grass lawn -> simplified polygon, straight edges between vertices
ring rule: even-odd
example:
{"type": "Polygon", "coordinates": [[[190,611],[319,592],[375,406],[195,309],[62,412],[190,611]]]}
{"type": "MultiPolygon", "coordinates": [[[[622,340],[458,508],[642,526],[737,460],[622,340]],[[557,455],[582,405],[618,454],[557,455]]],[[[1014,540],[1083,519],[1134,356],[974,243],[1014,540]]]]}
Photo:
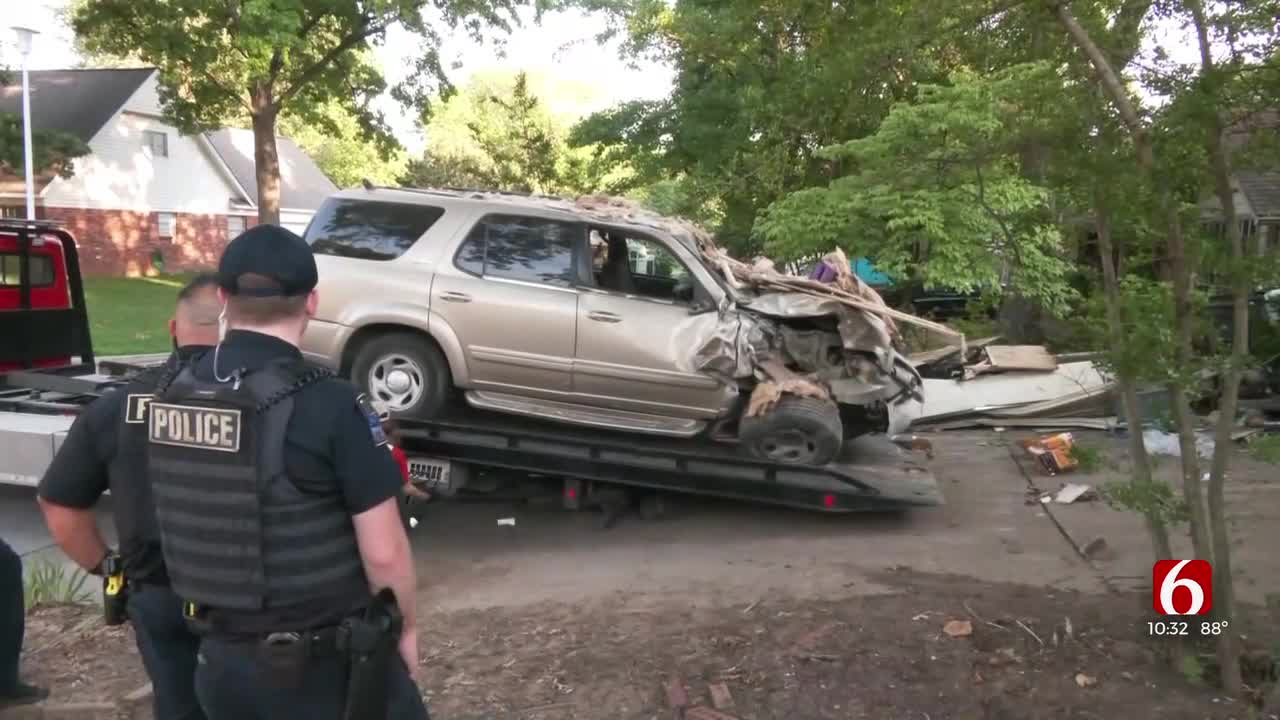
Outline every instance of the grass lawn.
{"type": "Polygon", "coordinates": [[[99,356],[164,352],[171,349],[171,341],[168,334],[167,323],[172,314],[177,293],[191,276],[182,274],[132,278],[118,277],[88,277],[84,279],[86,302],[95,353],[99,356]]]}

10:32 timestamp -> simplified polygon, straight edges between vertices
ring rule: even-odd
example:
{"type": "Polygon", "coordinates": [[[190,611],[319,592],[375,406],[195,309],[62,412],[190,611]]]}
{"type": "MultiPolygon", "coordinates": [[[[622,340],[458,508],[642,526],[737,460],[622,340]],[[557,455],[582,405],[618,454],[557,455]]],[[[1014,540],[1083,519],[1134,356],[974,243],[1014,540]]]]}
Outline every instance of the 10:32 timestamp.
{"type": "Polygon", "coordinates": [[[1188,636],[1211,637],[1220,635],[1228,626],[1228,621],[1194,621],[1172,620],[1161,620],[1157,621],[1147,621],[1147,633],[1152,637],[1175,636],[1188,636]]]}

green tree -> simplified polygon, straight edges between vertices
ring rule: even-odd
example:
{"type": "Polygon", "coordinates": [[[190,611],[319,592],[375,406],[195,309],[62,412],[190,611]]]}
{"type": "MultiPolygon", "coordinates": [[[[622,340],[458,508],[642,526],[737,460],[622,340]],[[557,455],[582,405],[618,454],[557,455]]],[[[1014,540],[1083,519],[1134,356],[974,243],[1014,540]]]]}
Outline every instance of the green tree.
{"type": "Polygon", "coordinates": [[[404,151],[389,134],[369,130],[375,123],[363,121],[341,102],[330,101],[309,121],[287,114],[280,118],[279,130],[281,134],[294,140],[317,164],[324,173],[339,187],[354,187],[366,179],[380,185],[394,185],[404,171],[407,161],[404,151]]]}
{"type": "Polygon", "coordinates": [[[971,3],[923,3],[904,0],[831,4],[796,0],[764,3],[742,0],[636,0],[621,21],[631,53],[667,61],[675,68],[674,92],[665,100],[628,102],[590,117],[575,130],[573,142],[598,144],[634,167],[636,186],[682,177],[692,207],[717,207],[719,238],[739,253],[760,249],[752,229],[759,211],[789,192],[825,183],[842,172],[834,162],[817,154],[820,148],[871,134],[896,102],[911,97],[917,83],[942,80],[958,60],[949,54],[915,52],[915,48],[933,38],[950,43],[950,16],[965,13],[971,3]]]}
{"type": "Polygon", "coordinates": [[[565,140],[573,115],[573,101],[556,103],[555,93],[565,90],[576,91],[521,72],[511,75],[485,75],[476,78],[443,105],[426,130],[428,145],[422,157],[410,163],[404,182],[420,186],[479,187],[508,191],[574,195],[616,190],[627,172],[594,147],[569,148],[565,140]],[[543,92],[552,95],[548,103],[534,91],[535,81],[544,86],[543,92]],[[551,103],[569,107],[559,114],[550,109],[551,103]]]}
{"type": "MultiPolygon", "coordinates": [[[[36,175],[51,172],[65,178],[73,176],[75,171],[74,160],[89,153],[89,147],[76,136],[60,131],[33,129],[32,136],[33,161],[36,175]]],[[[16,113],[0,113],[0,172],[20,176],[25,174],[23,127],[21,115],[16,113]]]]}
{"type": "Polygon", "coordinates": [[[956,73],[946,85],[921,85],[917,100],[896,105],[873,135],[820,149],[816,156],[853,171],[822,187],[796,191],[767,208],[756,227],[770,256],[785,261],[822,254],[837,245],[852,254],[875,256],[877,265],[895,277],[912,278],[928,286],[973,290],[998,290],[1007,274],[1015,291],[1058,313],[1066,312],[1072,293],[1066,279],[1071,268],[1064,255],[1060,230],[1050,211],[1051,192],[1023,175],[1019,151],[1028,136],[1043,134],[1055,116],[1045,111],[1062,97],[1062,79],[1051,65],[1020,63],[985,79],[970,71],[956,73]]]}
{"type": "MultiPolygon", "coordinates": [[[[260,222],[279,222],[279,164],[275,139],[278,118],[286,111],[304,122],[319,121],[330,102],[342,104],[372,131],[386,131],[379,117],[362,109],[389,87],[380,69],[370,62],[368,51],[393,26],[401,26],[420,38],[419,55],[407,79],[390,90],[397,100],[428,114],[433,93],[449,86],[439,56],[440,30],[462,27],[478,40],[486,28],[508,31],[523,0],[83,0],[72,12],[72,26],[88,51],[114,56],[131,56],[159,67],[161,104],[176,126],[191,132],[247,122],[254,130],[260,222]]],[[[549,6],[552,0],[534,0],[539,10],[549,6]]]]}

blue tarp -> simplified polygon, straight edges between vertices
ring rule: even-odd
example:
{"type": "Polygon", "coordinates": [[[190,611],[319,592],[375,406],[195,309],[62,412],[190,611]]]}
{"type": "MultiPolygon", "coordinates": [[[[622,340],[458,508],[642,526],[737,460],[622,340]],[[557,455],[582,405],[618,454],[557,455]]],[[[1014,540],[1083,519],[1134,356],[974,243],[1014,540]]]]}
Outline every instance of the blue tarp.
{"type": "Polygon", "coordinates": [[[853,263],[853,271],[859,278],[869,285],[876,287],[893,285],[892,279],[887,275],[877,270],[869,259],[865,257],[859,257],[853,263]]]}

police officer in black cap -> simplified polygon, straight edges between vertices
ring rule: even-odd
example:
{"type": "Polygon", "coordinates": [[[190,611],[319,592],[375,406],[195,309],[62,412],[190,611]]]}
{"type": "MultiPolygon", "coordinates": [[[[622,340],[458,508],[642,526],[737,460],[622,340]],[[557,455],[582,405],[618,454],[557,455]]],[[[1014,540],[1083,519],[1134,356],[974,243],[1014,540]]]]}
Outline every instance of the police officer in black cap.
{"type": "Polygon", "coordinates": [[[123,388],[110,391],[87,406],[78,417],[38,486],[38,500],[53,538],[69,557],[91,573],[116,575],[116,559],[124,582],[104,602],[109,623],[132,621],[137,647],[152,683],[154,715],[158,720],[200,720],[204,718],[193,687],[199,640],[185,625],[180,602],[168,586],[150,492],[145,476],[146,408],[155,386],[217,342],[219,307],[215,275],[206,274],[195,277],[180,291],[169,329],[176,349],[162,366],[139,373],[123,388]],[[93,508],[107,489],[111,490],[115,523],[120,546],[118,555],[109,552],[100,533],[93,508]]]}
{"type": "Polygon", "coordinates": [[[217,274],[227,333],[220,344],[156,391],[149,410],[148,465],[168,574],[192,627],[203,636],[195,685],[206,714],[214,720],[266,719],[427,718],[427,712],[411,673],[417,665],[414,567],[397,505],[402,481],[370,402],[348,383],[304,362],[297,345],[317,304],[317,268],[309,247],[296,234],[275,225],[258,225],[235,238],[224,251],[217,274]]]}

